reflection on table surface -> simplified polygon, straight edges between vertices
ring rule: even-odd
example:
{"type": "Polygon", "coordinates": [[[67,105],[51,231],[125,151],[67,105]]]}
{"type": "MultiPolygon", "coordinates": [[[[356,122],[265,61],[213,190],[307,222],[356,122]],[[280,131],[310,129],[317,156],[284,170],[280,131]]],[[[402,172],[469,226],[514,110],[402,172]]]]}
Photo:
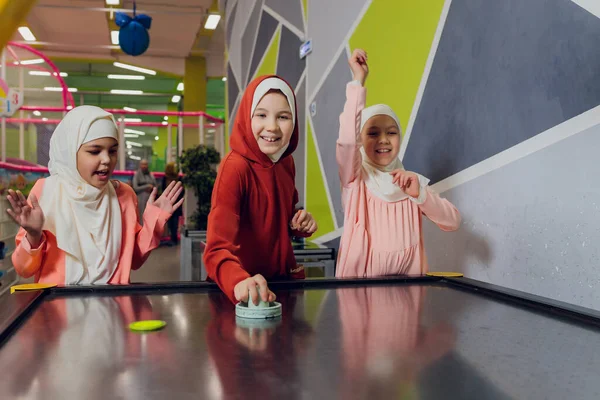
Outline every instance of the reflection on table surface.
{"type": "Polygon", "coordinates": [[[236,319],[233,307],[221,293],[186,293],[143,296],[91,296],[55,298],[44,302],[0,350],[0,384],[3,398],[126,399],[191,398],[337,398],[341,399],[410,398],[429,399],[588,398],[600,389],[595,373],[600,369],[600,359],[593,355],[600,342],[598,331],[576,326],[470,294],[436,286],[408,285],[281,291],[277,293],[283,308],[283,319],[260,322],[236,319]],[[128,328],[129,323],[140,319],[162,319],[168,323],[165,329],[151,333],[133,333],[128,328]]]}

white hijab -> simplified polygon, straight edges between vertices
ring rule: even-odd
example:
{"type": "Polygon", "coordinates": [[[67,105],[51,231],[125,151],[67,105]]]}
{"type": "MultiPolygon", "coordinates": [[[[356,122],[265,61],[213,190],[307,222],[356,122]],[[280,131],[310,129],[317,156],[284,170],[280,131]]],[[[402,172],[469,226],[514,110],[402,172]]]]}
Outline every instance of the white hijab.
{"type": "MultiPolygon", "coordinates": [[[[362,156],[362,166],[364,173],[364,180],[367,187],[372,194],[381,199],[387,202],[396,202],[410,197],[397,184],[393,183],[393,178],[390,174],[391,171],[398,169],[405,170],[399,157],[384,167],[378,165],[371,161],[361,145],[360,151],[362,156]]],[[[367,121],[371,118],[377,115],[386,115],[392,118],[396,122],[402,138],[402,132],[398,117],[389,106],[382,104],[377,104],[362,110],[360,130],[361,132],[367,121]]],[[[424,189],[428,184],[430,180],[418,174],[420,186],[424,189]]]]}
{"type": "Polygon", "coordinates": [[[51,176],[46,178],[40,203],[45,216],[44,230],[52,232],[56,237],[58,247],[65,252],[65,284],[106,284],[112,276],[119,262],[122,230],[121,210],[115,189],[110,182],[102,189],[98,189],[86,182],[79,173],[77,167],[77,153],[82,144],[98,139],[109,137],[118,140],[118,131],[112,114],[94,106],[80,106],[71,110],[58,125],[50,140],[50,156],[49,169],[51,176]]]}
{"type": "MultiPolygon", "coordinates": [[[[264,80],[258,85],[254,93],[250,116],[252,118],[255,110],[262,98],[271,90],[280,90],[285,96],[291,109],[293,125],[295,129],[295,98],[293,93],[289,86],[282,80],[278,78],[272,77],[264,80]]],[[[281,149],[273,155],[269,155],[269,158],[275,163],[280,159],[287,149],[289,142],[281,149]]]]}

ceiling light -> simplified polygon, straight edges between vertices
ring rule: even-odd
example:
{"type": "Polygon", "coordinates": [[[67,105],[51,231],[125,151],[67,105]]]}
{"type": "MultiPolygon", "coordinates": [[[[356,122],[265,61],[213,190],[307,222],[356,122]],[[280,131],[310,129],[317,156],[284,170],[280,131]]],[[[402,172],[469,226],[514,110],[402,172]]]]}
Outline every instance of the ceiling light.
{"type": "Polygon", "coordinates": [[[126,143],[129,147],[129,145],[137,147],[143,147],[143,145],[139,143],[130,141],[127,141],[126,143]]]}
{"type": "Polygon", "coordinates": [[[119,45],[119,31],[114,30],[112,31],[111,32],[111,41],[113,45],[119,45]]]}
{"type": "Polygon", "coordinates": [[[65,108],[68,110],[74,109],[73,108],[73,106],[69,105],[65,108]]]}
{"type": "Polygon", "coordinates": [[[167,121],[168,121],[169,117],[168,116],[164,116],[164,120],[167,121]]]}
{"type": "Polygon", "coordinates": [[[181,96],[179,95],[174,95],[171,100],[173,103],[177,103],[181,100],[181,96]]]}
{"type": "Polygon", "coordinates": [[[42,121],[48,121],[48,118],[44,118],[46,117],[42,118],[42,121]]]}
{"type": "MultiPolygon", "coordinates": [[[[62,92],[64,88],[60,87],[44,87],[44,90],[47,91],[62,92]]],[[[76,88],[68,88],[68,91],[71,92],[76,92],[79,90],[76,88]]]]}
{"type": "Polygon", "coordinates": [[[128,151],[128,155],[132,155],[134,153],[132,151],[128,151]]]}
{"type": "Polygon", "coordinates": [[[144,93],[142,90],[128,90],[114,89],[109,91],[112,94],[131,95],[140,95],[144,93]]]}
{"type": "Polygon", "coordinates": [[[139,137],[138,135],[134,134],[124,134],[124,137],[127,138],[133,138],[135,139],[139,137]]]}
{"type": "Polygon", "coordinates": [[[21,65],[29,65],[40,64],[45,62],[44,60],[40,58],[41,59],[35,59],[25,60],[20,62],[21,65]]]}
{"type": "Polygon", "coordinates": [[[179,91],[183,91],[184,89],[184,83],[182,82],[180,82],[177,87],[178,92],[179,91]]]}
{"type": "Polygon", "coordinates": [[[18,31],[22,37],[25,41],[36,41],[36,38],[31,31],[29,27],[23,26],[18,28],[18,31]]]}
{"type": "Polygon", "coordinates": [[[210,14],[208,17],[204,26],[204,28],[208,30],[212,30],[216,29],[217,26],[221,18],[222,17],[218,14],[210,14]]]}
{"type": "Polygon", "coordinates": [[[156,71],[131,65],[118,62],[114,62],[113,65],[117,67],[132,70],[137,72],[144,73],[151,75],[156,75],[156,71]]]}
{"type": "Polygon", "coordinates": [[[35,110],[34,112],[33,110],[33,115],[35,116],[39,116],[37,117],[41,116],[41,112],[37,110],[35,110]]]}
{"type": "Polygon", "coordinates": [[[155,140],[158,141],[159,140],[159,136],[155,136],[155,140]]]}
{"type": "Polygon", "coordinates": [[[120,4],[120,0],[106,0],[106,5],[118,5],[120,4]]]}
{"type": "Polygon", "coordinates": [[[164,126],[168,125],[168,122],[167,121],[163,121],[162,124],[162,125],[166,125],[164,126]]]}
{"type": "MultiPolygon", "coordinates": [[[[34,76],[43,76],[48,77],[52,75],[55,76],[57,76],[57,72],[56,74],[55,72],[51,74],[49,71],[28,71],[29,75],[34,76]]],[[[60,76],[62,77],[66,77],[69,75],[68,74],[64,72],[60,72],[60,76]]]]}
{"type": "Polygon", "coordinates": [[[137,161],[141,160],[141,157],[132,155],[129,157],[134,160],[138,160],[137,161]]]}
{"type": "Polygon", "coordinates": [[[109,79],[126,80],[145,80],[145,76],[139,75],[124,75],[114,74],[110,74],[106,77],[109,79]]]}
{"type": "MultiPolygon", "coordinates": [[[[146,133],[142,131],[126,128],[125,130],[124,128],[124,133],[126,133],[138,135],[144,136],[146,133]]],[[[141,122],[141,119],[140,120],[141,122]]]]}
{"type": "Polygon", "coordinates": [[[227,77],[223,77],[222,80],[224,82],[228,81],[227,80],[227,77]]]}
{"type": "Polygon", "coordinates": [[[131,112],[136,112],[137,110],[137,109],[125,106],[124,108],[123,106],[123,110],[131,112]]]}
{"type": "Polygon", "coordinates": [[[140,118],[124,118],[124,121],[127,122],[142,122],[142,119],[140,118]]]}

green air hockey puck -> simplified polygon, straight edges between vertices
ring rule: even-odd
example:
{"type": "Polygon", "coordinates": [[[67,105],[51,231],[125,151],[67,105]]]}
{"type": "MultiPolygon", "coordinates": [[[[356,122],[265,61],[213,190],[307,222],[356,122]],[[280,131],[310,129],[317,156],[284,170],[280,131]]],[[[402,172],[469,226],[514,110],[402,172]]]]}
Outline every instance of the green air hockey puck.
{"type": "Polygon", "coordinates": [[[166,325],[166,321],[156,320],[144,320],[142,321],[137,321],[130,324],[129,327],[132,331],[141,331],[139,332],[148,331],[155,331],[161,329],[166,325]]]}

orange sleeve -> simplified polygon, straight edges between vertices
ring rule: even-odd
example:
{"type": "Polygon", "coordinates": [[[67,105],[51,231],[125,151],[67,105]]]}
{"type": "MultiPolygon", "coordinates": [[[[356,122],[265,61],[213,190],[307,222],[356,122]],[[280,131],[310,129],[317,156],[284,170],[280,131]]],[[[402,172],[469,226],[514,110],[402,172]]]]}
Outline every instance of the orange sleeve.
{"type": "MultiPolygon", "coordinates": [[[[16,247],[11,257],[14,268],[18,275],[24,278],[28,278],[36,274],[41,269],[46,249],[46,245],[45,234],[42,235],[42,240],[38,248],[32,249],[30,244],[26,237],[26,231],[22,228],[20,228],[16,236],[16,247]]],[[[44,180],[40,178],[34,185],[29,194],[35,194],[39,201],[43,190],[44,180]]],[[[31,206],[31,202],[28,199],[28,201],[31,206]]]]}
{"type": "MultiPolygon", "coordinates": [[[[172,214],[165,212],[161,209],[155,206],[148,204],[143,215],[143,226],[138,223],[136,227],[136,239],[133,254],[132,269],[137,270],[142,266],[149,256],[151,251],[159,247],[161,238],[164,231],[164,226],[172,214]]],[[[134,196],[135,207],[132,209],[137,210],[137,196],[134,196]]]]}
{"type": "Polygon", "coordinates": [[[243,184],[240,174],[230,160],[226,159],[221,167],[212,193],[211,208],[208,218],[207,242],[204,254],[204,260],[208,277],[217,283],[223,292],[235,303],[234,289],[237,284],[251,276],[243,268],[239,259],[235,254],[238,247],[238,237],[240,225],[240,212],[243,195],[243,184]]]}

